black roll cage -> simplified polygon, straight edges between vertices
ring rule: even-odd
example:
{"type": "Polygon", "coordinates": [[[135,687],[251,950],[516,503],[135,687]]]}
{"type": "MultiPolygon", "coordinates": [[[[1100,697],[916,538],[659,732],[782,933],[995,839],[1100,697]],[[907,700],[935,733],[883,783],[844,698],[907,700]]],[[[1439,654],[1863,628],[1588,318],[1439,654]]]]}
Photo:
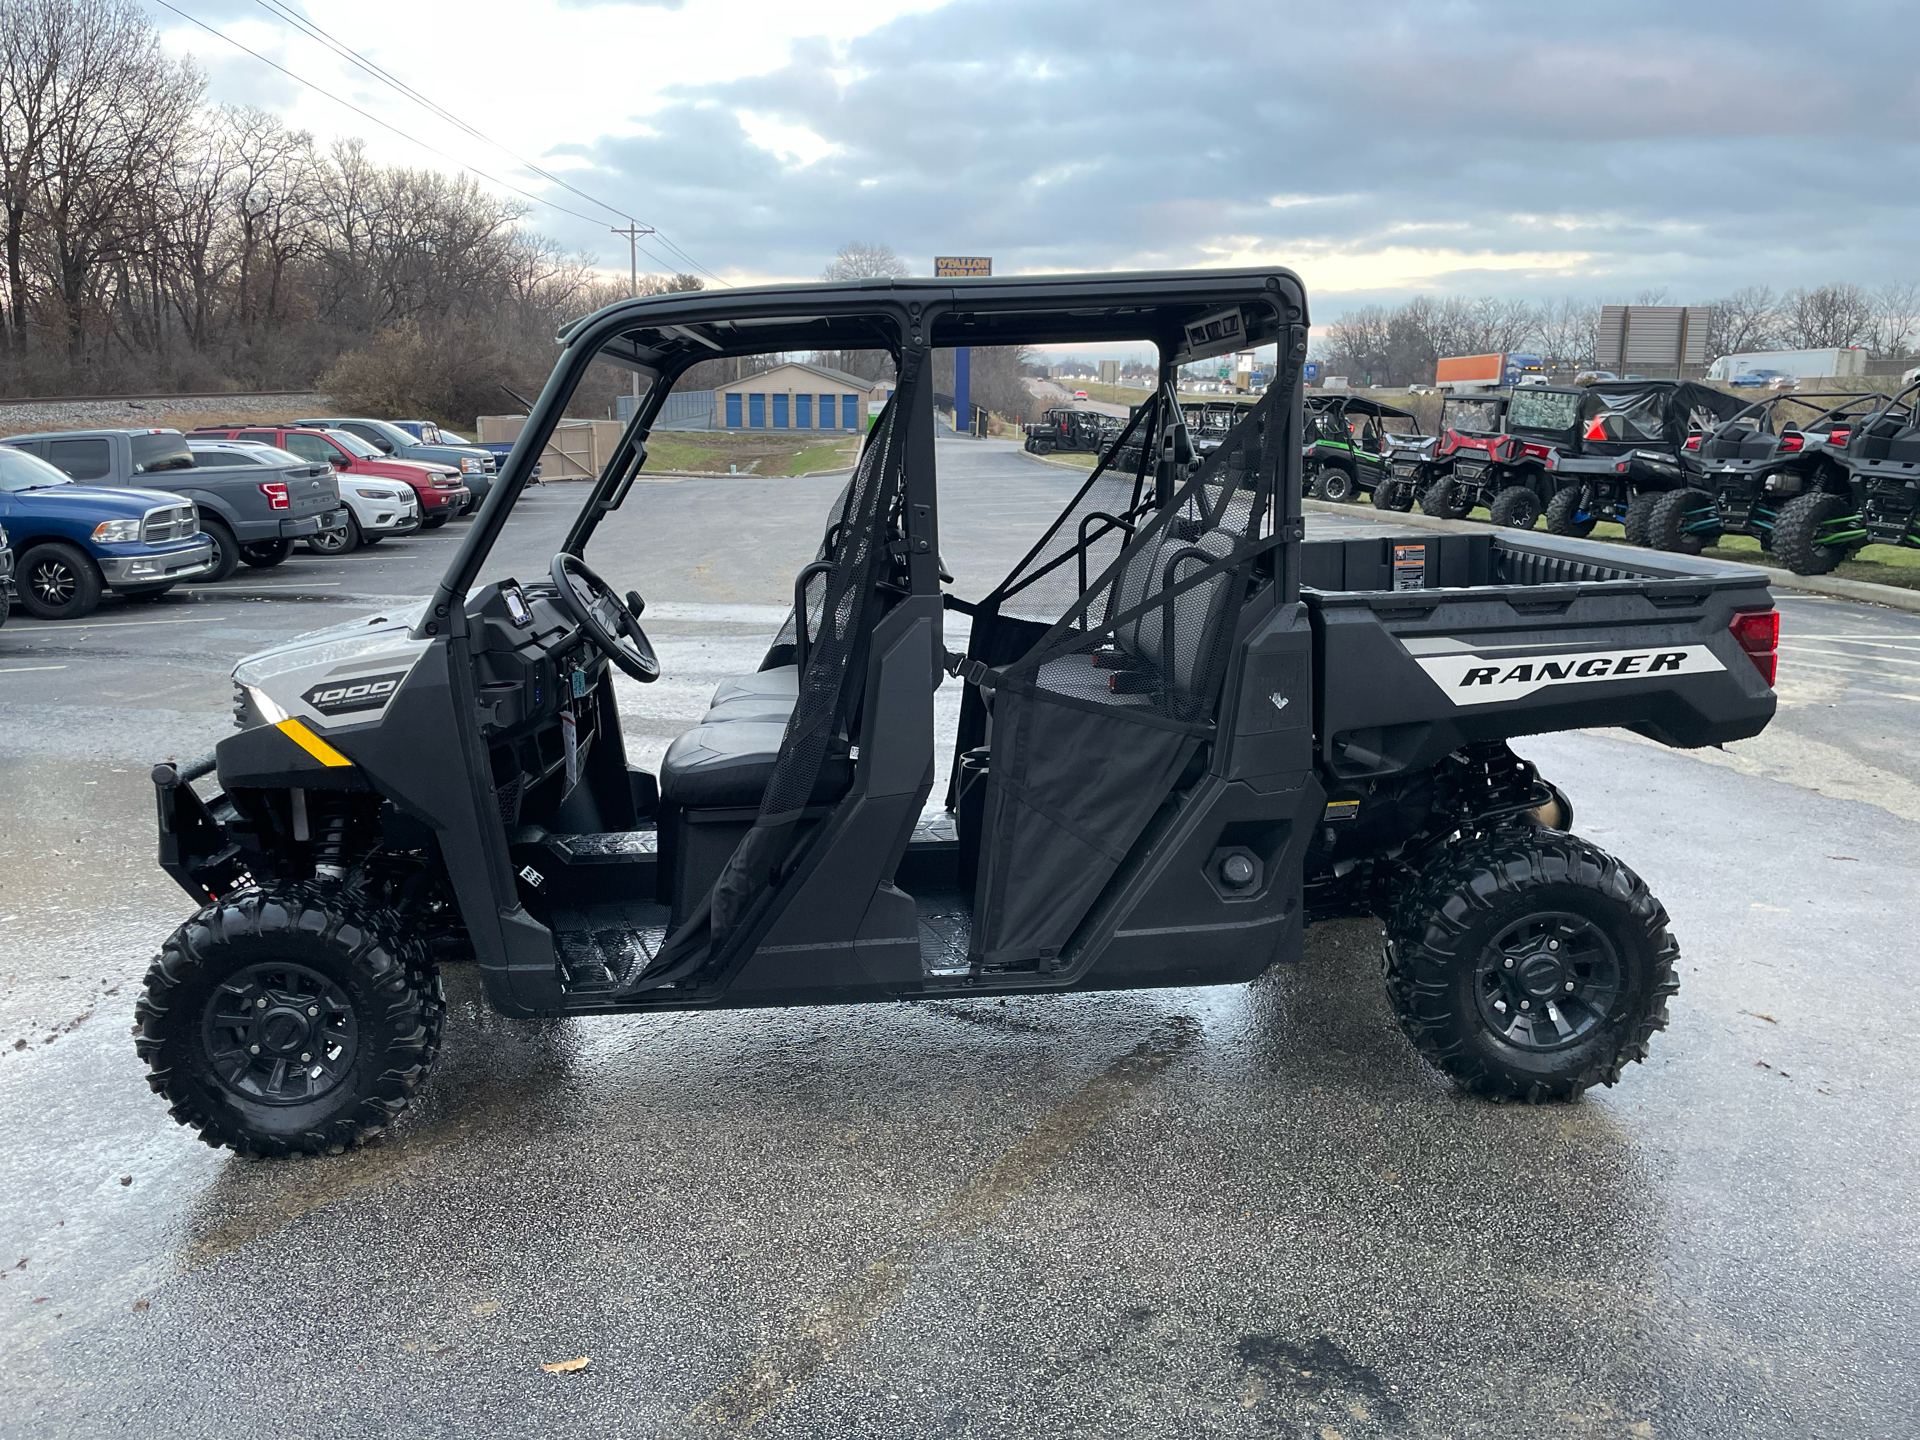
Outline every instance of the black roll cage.
{"type": "MultiPolygon", "coordinates": [[[[464,601],[575,391],[594,362],[606,362],[640,375],[649,384],[612,457],[592,485],[562,549],[579,556],[603,515],[619,504],[645,458],[645,438],[679,375],[703,359],[840,349],[884,349],[900,364],[906,351],[954,347],[1152,342],[1160,351],[1162,392],[1168,391],[1184,363],[1261,345],[1304,346],[1308,318],[1304,289],[1293,273],[1275,268],[947,280],[880,280],[674,293],[623,300],[570,324],[560,332],[561,354],[469,532],[413,632],[416,638],[465,635],[464,601]]],[[[929,390],[918,414],[907,417],[909,551],[914,592],[935,593],[938,589],[931,397],[929,390]]],[[[1292,496],[1278,521],[1298,521],[1298,496],[1292,496]]],[[[1299,434],[1298,399],[1291,427],[1299,434]]]]}

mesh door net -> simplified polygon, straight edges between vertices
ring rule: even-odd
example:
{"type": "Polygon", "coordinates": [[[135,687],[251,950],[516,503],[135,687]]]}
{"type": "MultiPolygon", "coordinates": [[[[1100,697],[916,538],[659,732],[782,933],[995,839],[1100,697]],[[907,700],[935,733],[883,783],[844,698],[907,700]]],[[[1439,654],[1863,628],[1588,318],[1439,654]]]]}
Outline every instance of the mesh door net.
{"type": "Polygon", "coordinates": [[[875,422],[846,493],[838,524],[830,528],[819,577],[818,605],[798,682],[798,696],[756,821],[715,884],[709,911],[713,941],[720,945],[777,878],[792,848],[795,829],[814,791],[828,748],[845,735],[864,682],[866,641],[879,611],[878,587],[892,565],[888,543],[898,525],[904,448],[904,422],[919,376],[918,356],[909,356],[895,394],[875,422]]]}
{"type": "Polygon", "coordinates": [[[1006,585],[998,593],[1000,614],[1027,617],[1038,595],[1072,580],[1071,599],[1048,632],[994,678],[992,742],[972,945],[974,961],[987,965],[1043,963],[1057,955],[1211,730],[1232,636],[1255,557],[1275,542],[1271,503],[1290,386],[1280,385],[1249,411],[1215,451],[1160,504],[1145,501],[1105,516],[1078,500],[1077,543],[1026,569],[1038,583],[1006,585]]]}

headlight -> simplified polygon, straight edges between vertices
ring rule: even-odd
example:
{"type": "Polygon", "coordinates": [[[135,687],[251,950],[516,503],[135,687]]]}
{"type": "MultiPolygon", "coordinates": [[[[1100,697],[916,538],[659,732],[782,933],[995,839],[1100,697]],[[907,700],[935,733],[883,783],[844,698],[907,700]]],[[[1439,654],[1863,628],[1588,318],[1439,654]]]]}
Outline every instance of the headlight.
{"type": "Polygon", "coordinates": [[[244,686],[245,693],[255,710],[267,724],[277,724],[289,718],[286,712],[280,707],[260,688],[252,686],[244,686]]]}
{"type": "Polygon", "coordinates": [[[377,501],[390,501],[397,498],[396,494],[390,490],[361,488],[356,487],[355,492],[359,497],[377,501]]]}
{"type": "Polygon", "coordinates": [[[92,532],[93,541],[104,543],[118,543],[139,541],[142,521],[138,519],[121,519],[102,522],[92,532]]]}
{"type": "Polygon", "coordinates": [[[463,457],[459,463],[461,473],[467,474],[484,473],[484,462],[478,458],[470,457],[463,457]]]}

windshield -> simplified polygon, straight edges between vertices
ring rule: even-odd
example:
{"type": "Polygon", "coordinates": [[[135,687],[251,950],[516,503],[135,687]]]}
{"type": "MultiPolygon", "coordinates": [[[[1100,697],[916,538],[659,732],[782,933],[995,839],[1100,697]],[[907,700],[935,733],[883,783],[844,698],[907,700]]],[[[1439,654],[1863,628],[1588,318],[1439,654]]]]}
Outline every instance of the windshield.
{"type": "Polygon", "coordinates": [[[356,435],[346,431],[330,429],[324,432],[326,436],[355,457],[361,459],[378,458],[383,454],[378,449],[356,435]]]}
{"type": "Polygon", "coordinates": [[[195,461],[184,437],[176,432],[136,434],[131,437],[131,460],[136,473],[148,473],[193,467],[195,461]]]}
{"type": "Polygon", "coordinates": [[[67,475],[49,463],[10,446],[0,445],[0,492],[16,492],[73,483],[67,475]]]}
{"type": "Polygon", "coordinates": [[[1508,412],[1508,421],[1511,428],[1544,431],[1570,431],[1577,425],[1587,393],[1556,391],[1532,387],[1526,387],[1515,391],[1508,412]]]}
{"type": "MultiPolygon", "coordinates": [[[[1447,427],[1462,431],[1478,433],[1494,433],[1500,429],[1501,405],[1496,399],[1475,399],[1453,400],[1446,401],[1444,423],[1447,427]]],[[[1515,412],[1519,409],[1516,401],[1515,412]]]]}

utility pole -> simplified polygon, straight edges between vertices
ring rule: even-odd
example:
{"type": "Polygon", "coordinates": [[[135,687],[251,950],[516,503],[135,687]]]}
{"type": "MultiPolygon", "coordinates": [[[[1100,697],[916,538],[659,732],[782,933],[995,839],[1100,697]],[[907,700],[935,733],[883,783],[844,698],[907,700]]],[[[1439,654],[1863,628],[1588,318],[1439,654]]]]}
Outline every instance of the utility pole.
{"type": "MultiPolygon", "coordinates": [[[[637,298],[637,243],[639,236],[656,234],[654,227],[643,227],[631,222],[627,228],[612,228],[611,233],[629,238],[630,248],[630,297],[637,298]]],[[[636,413],[638,408],[641,393],[639,376],[637,372],[632,375],[632,394],[636,413]]]]}

